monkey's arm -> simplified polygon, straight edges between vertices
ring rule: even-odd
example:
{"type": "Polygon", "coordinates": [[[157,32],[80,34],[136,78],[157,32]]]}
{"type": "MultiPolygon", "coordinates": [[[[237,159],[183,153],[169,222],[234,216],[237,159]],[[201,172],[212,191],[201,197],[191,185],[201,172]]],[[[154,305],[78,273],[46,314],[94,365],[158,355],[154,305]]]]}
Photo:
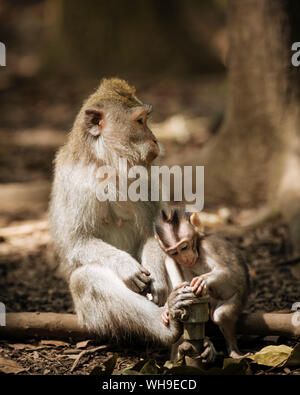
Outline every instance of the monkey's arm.
{"type": "Polygon", "coordinates": [[[91,237],[86,239],[78,238],[69,244],[71,247],[67,256],[67,261],[71,266],[72,268],[90,264],[95,264],[107,267],[118,275],[125,285],[135,292],[139,293],[144,291],[150,281],[149,272],[139,264],[139,262],[126,252],[118,249],[100,239],[91,237]]]}
{"type": "Polygon", "coordinates": [[[230,274],[225,270],[215,269],[210,272],[201,275],[194,278],[191,282],[191,286],[193,287],[193,291],[198,295],[207,293],[215,299],[222,300],[227,300],[231,298],[236,292],[236,288],[232,286],[231,281],[230,274]]]}
{"type": "Polygon", "coordinates": [[[147,240],[143,248],[141,256],[141,262],[144,268],[146,268],[150,273],[151,280],[150,287],[150,291],[153,297],[153,302],[160,306],[164,305],[167,299],[168,294],[168,290],[167,275],[165,267],[165,260],[166,256],[164,252],[162,251],[154,237],[147,238],[147,240]]]}
{"type": "MultiPolygon", "coordinates": [[[[105,230],[101,229],[102,223],[101,218],[105,216],[106,212],[101,212],[99,204],[94,195],[86,189],[83,182],[78,185],[70,181],[71,187],[77,186],[73,194],[65,195],[66,188],[62,186],[59,178],[55,183],[52,193],[53,197],[50,207],[50,218],[52,234],[56,249],[62,259],[62,263],[64,271],[70,274],[78,267],[89,264],[95,264],[107,267],[119,276],[122,281],[132,290],[139,293],[144,291],[150,281],[149,274],[130,254],[123,250],[119,249],[97,237],[94,232],[104,234],[105,230]],[[56,191],[60,189],[63,193],[62,196],[56,191]],[[100,218],[95,216],[97,212],[100,218]],[[84,195],[86,198],[79,198],[84,195]]],[[[116,242],[120,235],[116,234],[116,242]]]]}

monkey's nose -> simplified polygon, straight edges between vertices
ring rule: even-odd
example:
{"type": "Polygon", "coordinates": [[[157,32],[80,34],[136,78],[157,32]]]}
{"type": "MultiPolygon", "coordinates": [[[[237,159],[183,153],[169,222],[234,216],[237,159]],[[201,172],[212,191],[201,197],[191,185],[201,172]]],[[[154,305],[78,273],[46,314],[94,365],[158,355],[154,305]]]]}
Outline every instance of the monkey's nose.
{"type": "Polygon", "coordinates": [[[149,150],[146,156],[146,160],[149,164],[150,163],[159,155],[159,147],[156,138],[153,136],[149,142],[149,150]]]}
{"type": "Polygon", "coordinates": [[[158,153],[153,151],[152,151],[148,153],[146,157],[146,161],[149,163],[153,161],[158,155],[158,153]]]}

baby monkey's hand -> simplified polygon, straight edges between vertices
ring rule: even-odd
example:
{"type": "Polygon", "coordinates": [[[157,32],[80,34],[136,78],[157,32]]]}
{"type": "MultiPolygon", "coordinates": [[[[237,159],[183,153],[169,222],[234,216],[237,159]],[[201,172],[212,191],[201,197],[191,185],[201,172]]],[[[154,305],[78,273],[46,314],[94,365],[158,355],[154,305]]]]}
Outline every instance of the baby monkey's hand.
{"type": "Polygon", "coordinates": [[[198,296],[203,296],[207,294],[206,280],[206,276],[205,275],[201,275],[193,278],[190,285],[192,287],[192,291],[198,296]]]}
{"type": "Polygon", "coordinates": [[[161,314],[161,319],[164,325],[167,326],[169,325],[169,312],[170,311],[166,310],[161,314]]]}

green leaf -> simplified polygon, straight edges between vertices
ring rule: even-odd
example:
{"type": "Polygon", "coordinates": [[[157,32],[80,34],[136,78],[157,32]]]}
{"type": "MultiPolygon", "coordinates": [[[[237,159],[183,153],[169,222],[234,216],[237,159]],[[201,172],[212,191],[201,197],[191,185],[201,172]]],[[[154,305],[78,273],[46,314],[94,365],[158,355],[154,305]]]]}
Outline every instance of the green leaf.
{"type": "Polygon", "coordinates": [[[94,368],[90,374],[91,375],[112,375],[113,372],[118,358],[118,354],[116,353],[114,353],[112,357],[105,361],[105,362],[98,365],[94,368]]]}
{"type": "Polygon", "coordinates": [[[137,374],[141,374],[145,375],[154,374],[154,375],[163,373],[165,369],[159,365],[158,364],[154,359],[150,359],[146,360],[143,359],[139,361],[134,365],[121,371],[120,374],[122,375],[137,374]]]}
{"type": "Polygon", "coordinates": [[[178,367],[174,367],[166,371],[165,374],[170,375],[206,375],[207,373],[205,370],[198,368],[190,366],[176,366],[178,367]]]}
{"type": "Polygon", "coordinates": [[[164,365],[164,367],[170,370],[171,369],[178,367],[185,366],[185,359],[186,358],[182,357],[177,361],[176,362],[168,360],[167,360],[164,365]]]}
{"type": "Polygon", "coordinates": [[[151,359],[147,361],[146,362],[142,368],[141,367],[140,373],[147,374],[159,374],[163,372],[163,368],[159,366],[155,360],[151,359]]]}
{"type": "Polygon", "coordinates": [[[142,359],[135,364],[122,370],[119,374],[122,375],[128,375],[132,373],[130,372],[133,372],[132,374],[136,374],[134,372],[138,372],[140,375],[140,371],[145,364],[146,362],[146,360],[142,359]]]}
{"type": "Polygon", "coordinates": [[[90,371],[90,375],[104,375],[105,373],[105,368],[103,364],[100,364],[93,368],[91,372],[90,371]]]}
{"type": "Polygon", "coordinates": [[[300,366],[300,343],[298,343],[294,348],[291,353],[286,362],[284,365],[285,366],[296,366],[296,367],[300,366]]]}
{"type": "Polygon", "coordinates": [[[249,369],[249,364],[250,360],[246,356],[245,358],[237,359],[228,358],[224,359],[223,364],[223,374],[226,375],[242,375],[246,374],[248,369],[249,369]]]}
{"type": "Polygon", "coordinates": [[[128,370],[128,368],[123,370],[118,374],[123,375],[144,375],[138,371],[136,371],[132,369],[129,368],[128,370]]]}
{"type": "Polygon", "coordinates": [[[180,360],[181,365],[177,365],[171,361],[167,361],[164,366],[168,369],[164,374],[171,375],[186,375],[190,374],[197,375],[239,375],[246,374],[249,367],[249,360],[245,359],[241,359],[237,360],[233,359],[228,359],[224,361],[224,368],[214,367],[206,367],[204,363],[202,367],[198,367],[186,366],[182,364],[185,362],[180,360]]]}

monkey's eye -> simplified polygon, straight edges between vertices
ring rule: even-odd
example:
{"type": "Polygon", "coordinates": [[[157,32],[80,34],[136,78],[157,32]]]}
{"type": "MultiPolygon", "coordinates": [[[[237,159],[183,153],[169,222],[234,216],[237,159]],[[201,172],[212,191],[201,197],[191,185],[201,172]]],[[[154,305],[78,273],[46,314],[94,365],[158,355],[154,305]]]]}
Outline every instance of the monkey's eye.
{"type": "Polygon", "coordinates": [[[141,125],[144,125],[144,119],[143,118],[139,118],[138,120],[137,118],[137,122],[141,125]]]}
{"type": "Polygon", "coordinates": [[[188,249],[188,245],[186,244],[181,247],[181,251],[187,250],[188,249]]]}
{"type": "Polygon", "coordinates": [[[177,253],[179,252],[175,251],[170,254],[173,256],[175,256],[179,254],[177,253]]]}

